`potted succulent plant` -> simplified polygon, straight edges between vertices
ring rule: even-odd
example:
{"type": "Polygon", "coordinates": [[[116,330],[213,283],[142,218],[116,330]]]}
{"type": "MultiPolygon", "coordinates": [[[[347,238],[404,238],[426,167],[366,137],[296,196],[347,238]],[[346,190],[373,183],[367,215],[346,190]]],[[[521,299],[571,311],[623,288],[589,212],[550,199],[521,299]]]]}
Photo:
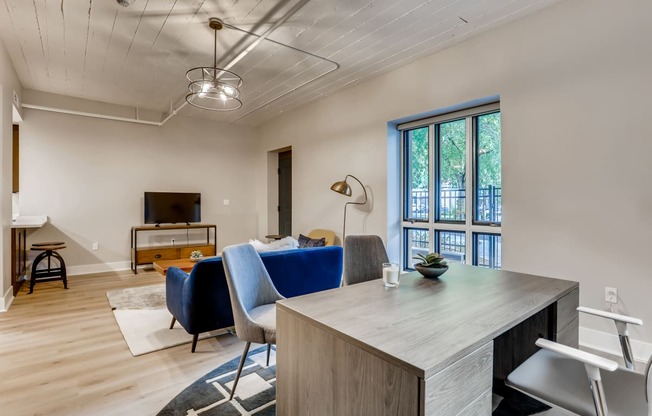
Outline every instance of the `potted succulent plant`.
{"type": "Polygon", "coordinates": [[[423,254],[418,254],[412,258],[420,261],[419,263],[415,263],[414,266],[418,272],[425,277],[434,278],[438,277],[448,270],[448,266],[445,260],[444,256],[438,253],[429,253],[425,255],[423,254]]]}
{"type": "Polygon", "coordinates": [[[202,259],[203,257],[203,253],[199,250],[195,250],[190,253],[190,260],[193,261],[198,261],[202,259]]]}

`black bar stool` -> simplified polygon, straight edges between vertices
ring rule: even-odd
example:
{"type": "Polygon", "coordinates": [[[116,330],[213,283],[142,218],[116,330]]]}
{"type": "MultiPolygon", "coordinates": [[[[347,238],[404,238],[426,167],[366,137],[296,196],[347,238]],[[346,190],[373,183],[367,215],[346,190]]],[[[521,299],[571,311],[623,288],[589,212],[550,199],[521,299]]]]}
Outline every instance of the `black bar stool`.
{"type": "Polygon", "coordinates": [[[32,267],[29,295],[33,292],[34,285],[37,281],[49,281],[62,280],[66,290],[67,288],[67,279],[65,263],[63,258],[56,250],[66,249],[65,242],[47,242],[33,243],[29,250],[42,252],[35,257],[32,267]],[[45,260],[47,260],[47,268],[37,269],[38,265],[45,260]],[[59,262],[59,267],[53,267],[51,258],[55,258],[59,262]]]}

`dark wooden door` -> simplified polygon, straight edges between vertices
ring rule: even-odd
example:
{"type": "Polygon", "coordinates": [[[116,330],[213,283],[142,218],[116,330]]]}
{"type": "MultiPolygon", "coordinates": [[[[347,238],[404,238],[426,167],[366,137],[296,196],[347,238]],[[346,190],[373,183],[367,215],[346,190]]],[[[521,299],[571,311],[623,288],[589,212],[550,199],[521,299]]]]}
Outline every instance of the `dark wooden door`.
{"type": "Polygon", "coordinates": [[[279,234],[285,236],[292,235],[292,151],[289,150],[278,153],[278,196],[279,203],[278,207],[279,221],[279,234]]]}
{"type": "Polygon", "coordinates": [[[19,126],[14,124],[13,127],[13,140],[12,147],[13,151],[12,158],[12,192],[15,193],[19,192],[19,126]]]}

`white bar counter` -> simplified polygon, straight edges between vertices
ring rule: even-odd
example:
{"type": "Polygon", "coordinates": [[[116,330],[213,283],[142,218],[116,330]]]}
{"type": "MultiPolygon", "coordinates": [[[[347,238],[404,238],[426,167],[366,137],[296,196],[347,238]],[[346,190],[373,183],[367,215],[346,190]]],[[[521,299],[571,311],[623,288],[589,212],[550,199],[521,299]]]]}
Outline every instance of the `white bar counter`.
{"type": "Polygon", "coordinates": [[[12,220],[11,228],[17,229],[22,228],[41,228],[50,221],[47,215],[34,215],[32,216],[18,216],[12,220]]]}

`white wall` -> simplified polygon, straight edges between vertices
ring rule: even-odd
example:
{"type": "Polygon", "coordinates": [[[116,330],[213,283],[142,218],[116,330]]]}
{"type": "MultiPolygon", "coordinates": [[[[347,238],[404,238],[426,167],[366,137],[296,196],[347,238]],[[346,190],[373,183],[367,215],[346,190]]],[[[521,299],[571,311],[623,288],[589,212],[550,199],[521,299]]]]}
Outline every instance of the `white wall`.
{"type": "MultiPolygon", "coordinates": [[[[652,174],[650,129],[652,86],[652,56],[649,52],[651,1],[568,0],[417,62],[277,118],[260,127],[263,151],[289,145],[293,147],[294,178],[294,223],[296,232],[322,226],[340,232],[344,198],[328,190],[330,185],[350,172],[370,186],[376,204],[366,220],[362,213],[350,211],[348,233],[375,233],[387,238],[388,223],[396,220],[387,216],[387,121],[498,94],[501,98],[503,137],[503,264],[505,269],[575,280],[581,283],[581,304],[604,309],[603,292],[605,284],[619,288],[618,310],[652,321],[649,243],[652,233],[652,174]]],[[[581,326],[611,332],[613,325],[582,317],[581,326]]],[[[633,329],[634,337],[652,343],[652,324],[642,329],[633,329]]]]}
{"type": "Polygon", "coordinates": [[[21,96],[22,89],[3,42],[0,39],[0,164],[2,173],[0,183],[0,219],[1,223],[0,242],[0,311],[5,310],[13,298],[11,283],[11,222],[12,166],[12,107],[14,90],[21,96]]]}
{"type": "MultiPolygon", "coordinates": [[[[257,176],[251,167],[254,162],[253,150],[258,144],[252,127],[219,124],[215,122],[176,116],[162,127],[149,126],[31,110],[26,110],[21,128],[20,173],[20,215],[48,214],[51,224],[29,234],[28,241],[65,240],[68,248],[62,253],[72,273],[128,267],[131,226],[143,224],[143,191],[202,192],[202,223],[216,223],[218,251],[225,245],[246,241],[256,236],[257,224],[256,200],[252,191],[257,176]],[[93,241],[99,242],[99,251],[91,251],[93,241]],[[229,206],[222,205],[225,198],[231,202],[229,206]]],[[[169,235],[150,238],[152,243],[170,243],[169,235]]],[[[175,241],[186,241],[184,231],[175,241]]]]}

